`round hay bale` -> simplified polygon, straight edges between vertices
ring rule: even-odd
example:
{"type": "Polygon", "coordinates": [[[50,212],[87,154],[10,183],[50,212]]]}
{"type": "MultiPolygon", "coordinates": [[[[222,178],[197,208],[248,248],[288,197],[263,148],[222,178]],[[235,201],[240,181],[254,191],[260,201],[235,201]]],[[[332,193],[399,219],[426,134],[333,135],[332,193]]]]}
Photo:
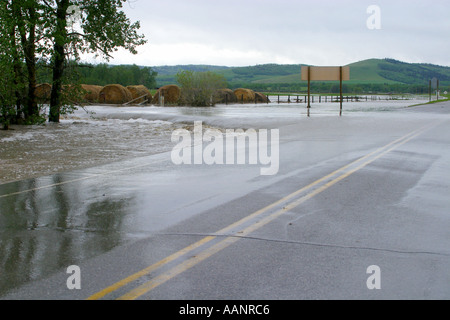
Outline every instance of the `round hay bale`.
{"type": "Polygon", "coordinates": [[[238,102],[249,103],[255,102],[255,92],[252,90],[250,89],[240,88],[235,90],[234,89],[234,94],[235,94],[238,100],[238,102]]]}
{"type": "Polygon", "coordinates": [[[176,104],[179,102],[181,95],[181,89],[176,85],[167,85],[158,89],[158,90],[153,98],[152,103],[155,104],[160,104],[160,97],[164,96],[164,104],[176,104]]]}
{"type": "Polygon", "coordinates": [[[84,96],[84,100],[85,102],[94,103],[99,103],[100,93],[103,88],[102,86],[81,84],[81,88],[86,92],[84,96]]]}
{"type": "Polygon", "coordinates": [[[255,92],[255,96],[256,102],[261,103],[269,103],[270,101],[268,97],[268,96],[265,95],[259,92],[255,92]]]}
{"type": "Polygon", "coordinates": [[[130,91],[123,86],[118,84],[112,84],[104,87],[100,92],[99,97],[99,101],[100,103],[111,104],[123,104],[128,102],[132,100],[132,97],[130,91]]]}
{"type": "Polygon", "coordinates": [[[134,104],[138,104],[142,103],[147,100],[152,102],[152,95],[151,93],[145,86],[141,85],[136,85],[134,86],[127,86],[127,88],[130,92],[132,96],[132,99],[134,104]]]}
{"type": "Polygon", "coordinates": [[[238,100],[234,92],[230,89],[219,89],[217,93],[217,103],[237,103],[238,101],[238,100]]]}
{"type": "Polygon", "coordinates": [[[35,95],[38,101],[38,103],[48,103],[50,102],[52,87],[51,85],[47,83],[42,83],[44,84],[38,84],[35,89],[35,95]]]}

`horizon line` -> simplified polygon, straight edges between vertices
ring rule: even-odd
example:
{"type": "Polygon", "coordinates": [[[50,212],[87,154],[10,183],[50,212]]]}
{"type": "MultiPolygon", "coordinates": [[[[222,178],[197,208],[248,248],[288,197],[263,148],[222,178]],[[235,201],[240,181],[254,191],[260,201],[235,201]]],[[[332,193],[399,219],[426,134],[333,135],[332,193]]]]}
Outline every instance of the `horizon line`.
{"type": "MultiPolygon", "coordinates": [[[[90,62],[82,62],[83,63],[96,65],[100,64],[115,65],[115,66],[126,65],[137,65],[141,67],[148,67],[152,68],[163,67],[191,66],[209,66],[213,67],[234,68],[244,68],[249,67],[269,65],[288,66],[330,66],[332,65],[317,64],[295,63],[273,63],[275,62],[260,63],[249,65],[245,65],[239,66],[202,63],[185,63],[171,64],[149,65],[144,65],[133,63],[120,63],[116,64],[111,62],[100,62],[96,63],[90,62]]],[[[409,64],[413,64],[420,65],[420,64],[437,66],[441,67],[450,68],[450,65],[442,65],[434,63],[428,62],[410,62],[387,57],[383,58],[371,58],[360,60],[346,64],[342,65],[333,65],[336,66],[347,66],[358,63],[371,60],[393,60],[404,63],[409,64]]]]}

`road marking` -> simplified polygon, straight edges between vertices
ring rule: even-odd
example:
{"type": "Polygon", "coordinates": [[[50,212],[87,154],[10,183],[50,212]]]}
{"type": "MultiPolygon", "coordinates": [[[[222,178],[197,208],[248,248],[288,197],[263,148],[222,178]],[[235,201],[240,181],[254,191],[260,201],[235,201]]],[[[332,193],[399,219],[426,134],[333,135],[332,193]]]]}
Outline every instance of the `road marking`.
{"type": "Polygon", "coordinates": [[[95,294],[88,298],[88,300],[97,300],[129,283],[136,280],[141,277],[157,269],[163,265],[168,263],[182,256],[195,249],[212,240],[217,237],[212,236],[208,236],[197,242],[177,252],[154,264],[128,277],[105,289],[100,292],[95,294]]]}
{"type": "Polygon", "coordinates": [[[317,188],[285,205],[283,207],[242,229],[233,231],[235,235],[239,234],[239,237],[231,235],[220,241],[202,250],[194,256],[186,259],[175,266],[141,285],[118,298],[120,300],[133,300],[138,298],[171,279],[226,248],[232,244],[238,241],[243,237],[259,229],[277,218],[283,214],[293,209],[308,200],[328,189],[332,186],[346,178],[416,137],[435,125],[429,125],[418,129],[394,141],[325,176],[273,203],[218,231],[215,236],[208,236],[197,242],[146,268],[89,297],[88,300],[93,300],[100,299],[126,285],[127,285],[141,277],[155,271],[171,262],[188,254],[201,247],[236,229],[290,200],[316,187],[317,188]],[[341,173],[343,173],[330,181],[327,180],[341,173]]]}

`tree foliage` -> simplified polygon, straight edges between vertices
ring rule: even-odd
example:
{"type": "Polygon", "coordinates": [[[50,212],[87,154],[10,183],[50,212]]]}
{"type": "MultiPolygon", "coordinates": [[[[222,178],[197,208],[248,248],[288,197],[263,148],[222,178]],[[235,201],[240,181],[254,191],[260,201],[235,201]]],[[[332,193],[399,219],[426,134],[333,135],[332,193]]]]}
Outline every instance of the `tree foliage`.
{"type": "Polygon", "coordinates": [[[13,75],[13,81],[8,77],[3,79],[0,87],[2,99],[2,118],[11,114],[11,107],[6,108],[8,97],[14,96],[14,108],[17,115],[26,118],[31,118],[39,115],[39,110],[34,92],[36,84],[36,69],[39,62],[50,67],[52,76],[52,89],[49,120],[57,123],[62,109],[67,102],[62,93],[63,87],[67,84],[73,85],[74,79],[67,71],[71,61],[79,61],[81,54],[94,54],[107,60],[111,58],[113,53],[121,47],[136,55],[138,47],[146,42],[143,35],[138,34],[140,26],[139,22],[132,22],[121,9],[128,0],[2,0],[0,6],[0,29],[1,43],[0,70],[5,72],[9,75],[13,75]]]}
{"type": "Polygon", "coordinates": [[[143,85],[150,89],[154,89],[157,85],[155,80],[157,73],[153,71],[150,67],[140,67],[136,65],[110,65],[102,63],[104,64],[92,65],[83,65],[78,67],[78,71],[80,75],[80,81],[85,84],[99,85],[104,86],[110,84],[120,84],[124,86],[133,85],[143,85]]]}
{"type": "Polygon", "coordinates": [[[420,84],[429,79],[436,78],[443,82],[450,82],[450,68],[446,67],[441,67],[437,68],[437,66],[426,64],[410,64],[395,60],[391,59],[385,59],[386,63],[380,63],[379,66],[380,71],[379,74],[383,77],[387,79],[396,81],[401,82],[407,84],[420,84]]]}
{"type": "Polygon", "coordinates": [[[35,70],[36,52],[36,42],[41,38],[42,28],[36,27],[39,23],[38,16],[34,9],[34,1],[28,0],[3,0],[0,4],[0,46],[1,48],[0,67],[3,77],[0,89],[1,101],[2,106],[0,115],[6,127],[10,121],[17,121],[17,117],[22,115],[27,119],[33,119],[39,117],[39,111],[36,99],[34,93],[34,88],[36,85],[35,70]]]}
{"type": "MultiPolygon", "coordinates": [[[[15,116],[17,111],[16,108],[16,101],[18,98],[16,94],[19,89],[19,87],[16,82],[16,77],[14,67],[10,62],[14,59],[14,54],[11,45],[11,38],[6,35],[11,34],[11,30],[6,29],[6,25],[2,23],[0,26],[0,74],[2,75],[0,78],[0,121],[3,125],[4,129],[8,129],[9,124],[15,116]]],[[[0,17],[4,20],[4,11],[5,7],[1,3],[0,12],[0,17]]]]}
{"type": "MultiPolygon", "coordinates": [[[[143,85],[150,89],[154,89],[157,87],[156,80],[157,73],[150,67],[142,67],[135,65],[111,65],[104,63],[94,65],[92,64],[77,63],[76,61],[72,61],[67,65],[66,70],[67,75],[64,77],[75,76],[74,81],[84,84],[104,86],[110,84],[120,84],[124,86],[135,85],[143,85]]],[[[52,79],[51,69],[48,64],[37,63],[37,78],[40,83],[51,83],[52,79]]]]}
{"type": "Polygon", "coordinates": [[[50,121],[59,121],[59,111],[61,107],[61,84],[65,59],[69,56],[73,59],[78,60],[81,53],[92,53],[107,59],[112,58],[111,54],[120,48],[124,48],[134,54],[137,54],[137,47],[145,43],[144,36],[137,33],[140,26],[139,22],[132,23],[121,9],[126,0],[56,0],[54,1],[45,1],[50,12],[54,13],[53,31],[51,35],[54,44],[53,57],[53,84],[50,111],[50,121]],[[69,28],[67,24],[68,18],[74,14],[78,15],[75,20],[79,26],[74,23],[69,28]],[[71,7],[74,11],[70,12],[71,7]]]}
{"type": "Polygon", "coordinates": [[[221,89],[226,88],[227,84],[225,78],[221,75],[216,74],[210,71],[206,72],[183,71],[176,74],[176,79],[181,88],[181,96],[180,103],[184,105],[197,106],[213,106],[218,96],[218,90],[221,89]]]}

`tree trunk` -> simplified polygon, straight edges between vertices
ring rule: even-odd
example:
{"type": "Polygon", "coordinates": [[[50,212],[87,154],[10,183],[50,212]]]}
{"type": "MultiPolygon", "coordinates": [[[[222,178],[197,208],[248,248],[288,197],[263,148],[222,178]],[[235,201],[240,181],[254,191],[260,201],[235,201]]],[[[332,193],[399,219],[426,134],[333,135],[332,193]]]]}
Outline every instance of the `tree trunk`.
{"type": "MultiPolygon", "coordinates": [[[[39,116],[39,110],[35,93],[36,81],[36,20],[36,16],[35,7],[29,4],[25,6],[20,2],[14,1],[12,3],[13,14],[18,20],[18,28],[27,70],[28,82],[28,92],[25,109],[23,110],[25,119],[34,118],[39,116]]],[[[12,40],[13,49],[15,56],[15,64],[17,64],[19,60],[15,41],[15,36],[13,35],[12,40]]],[[[20,64],[14,66],[16,73],[16,82],[19,78],[17,77],[19,73],[20,64]]],[[[18,106],[22,104],[21,98],[18,97],[18,106]]],[[[15,26],[14,28],[14,34],[15,32],[15,26]]]]}
{"type": "Polygon", "coordinates": [[[64,69],[64,46],[62,45],[55,44],[54,49],[54,55],[53,78],[52,89],[51,93],[50,106],[49,122],[60,122],[60,115],[62,104],[61,94],[62,86],[62,80],[64,69]]]}
{"type": "Polygon", "coordinates": [[[61,0],[57,2],[57,14],[56,31],[54,35],[53,70],[53,80],[50,104],[49,122],[60,122],[60,115],[62,104],[62,83],[64,70],[65,54],[65,46],[67,39],[67,32],[66,27],[67,25],[66,16],[69,5],[69,0],[61,0]]]}
{"type": "MultiPolygon", "coordinates": [[[[15,96],[16,100],[15,103],[17,112],[15,121],[18,121],[21,116],[22,108],[22,100],[23,96],[20,88],[21,83],[23,83],[22,64],[20,60],[16,40],[17,42],[16,33],[17,29],[17,25],[16,21],[12,21],[10,29],[10,41],[11,47],[13,68],[15,77],[13,82],[14,84],[15,96]]],[[[12,1],[11,6],[11,12],[13,17],[21,18],[20,10],[15,1],[12,1]]],[[[19,34],[23,34],[22,33],[19,27],[19,34]]],[[[5,122],[5,130],[6,128],[6,124],[5,122]]]]}
{"type": "Polygon", "coordinates": [[[33,21],[33,25],[30,25],[29,36],[23,45],[24,45],[25,59],[28,75],[28,98],[26,112],[26,117],[35,117],[39,116],[39,110],[35,90],[37,84],[36,77],[36,59],[35,30],[36,27],[34,23],[35,17],[35,13],[33,9],[30,9],[29,13],[30,15],[30,20],[33,21]]]}
{"type": "Polygon", "coordinates": [[[17,52],[15,33],[15,27],[11,34],[11,45],[13,57],[13,68],[15,77],[14,78],[14,86],[16,102],[16,108],[17,112],[15,121],[19,121],[21,114],[23,106],[22,100],[23,98],[21,90],[19,89],[21,84],[23,80],[23,73],[21,62],[18,57],[19,57],[18,50],[17,52]]]}

